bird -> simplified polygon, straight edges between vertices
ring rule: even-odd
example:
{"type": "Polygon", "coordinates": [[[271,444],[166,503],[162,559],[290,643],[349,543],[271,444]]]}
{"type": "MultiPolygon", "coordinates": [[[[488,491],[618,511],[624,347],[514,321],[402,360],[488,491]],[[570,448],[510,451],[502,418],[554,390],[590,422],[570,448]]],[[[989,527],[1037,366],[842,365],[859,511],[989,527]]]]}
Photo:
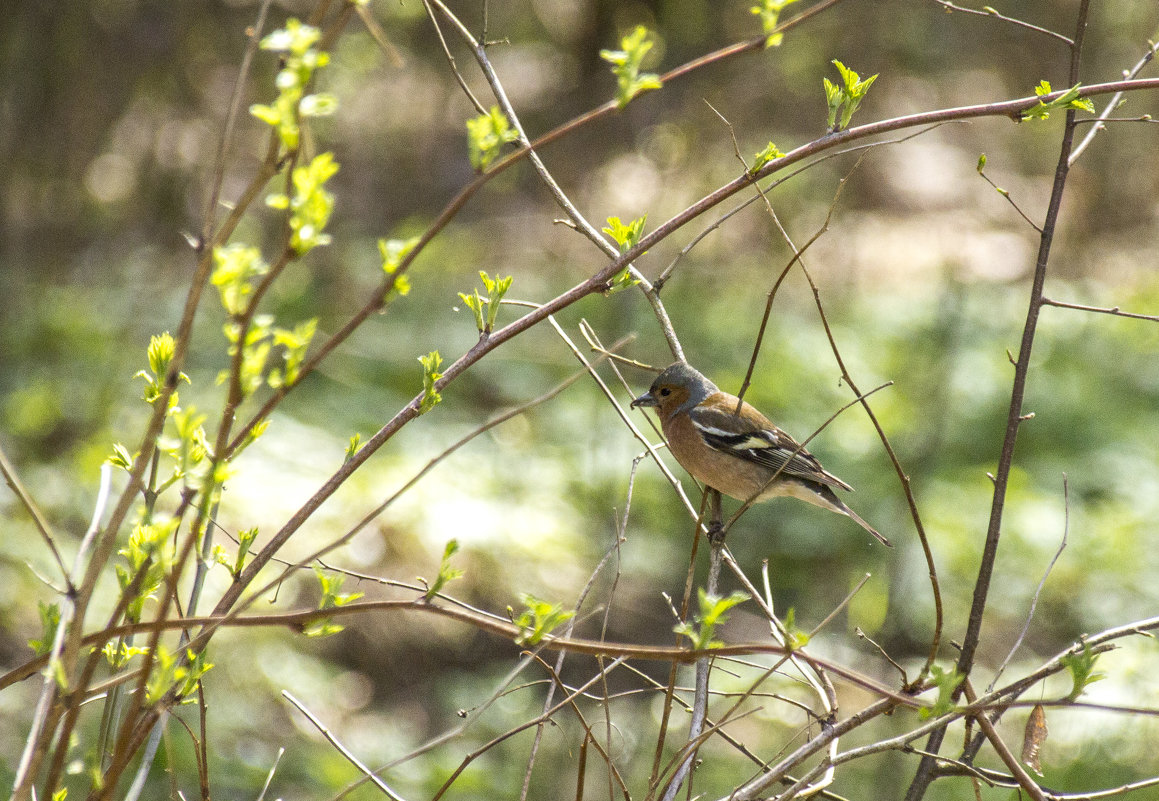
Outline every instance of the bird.
{"type": "Polygon", "coordinates": [[[742,501],[761,501],[780,496],[790,496],[849,517],[886,546],[892,543],[843,502],[833,490],[853,491],[851,486],[823,468],[818,459],[751,405],[723,391],[687,362],[677,361],[662,371],[646,392],[633,400],[630,407],[655,407],[670,450],[679,464],[698,481],[723,494],[742,501]]]}

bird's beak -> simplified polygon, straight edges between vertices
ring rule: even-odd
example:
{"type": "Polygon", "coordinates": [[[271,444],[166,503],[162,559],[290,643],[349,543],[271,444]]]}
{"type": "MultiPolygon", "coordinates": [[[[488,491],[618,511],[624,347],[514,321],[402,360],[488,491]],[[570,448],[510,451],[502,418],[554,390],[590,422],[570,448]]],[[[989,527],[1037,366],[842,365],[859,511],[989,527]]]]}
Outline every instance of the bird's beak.
{"type": "Polygon", "coordinates": [[[633,400],[630,405],[631,408],[644,407],[657,407],[659,404],[649,390],[633,400]]]}

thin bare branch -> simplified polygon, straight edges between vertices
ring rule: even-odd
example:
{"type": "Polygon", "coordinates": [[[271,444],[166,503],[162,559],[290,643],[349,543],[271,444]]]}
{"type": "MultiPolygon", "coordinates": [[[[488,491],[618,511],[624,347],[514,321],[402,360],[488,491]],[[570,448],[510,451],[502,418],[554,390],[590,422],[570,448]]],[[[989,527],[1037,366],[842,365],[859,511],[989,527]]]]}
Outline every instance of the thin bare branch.
{"type": "Polygon", "coordinates": [[[1071,38],[1059,33],[1003,14],[988,5],[980,10],[963,7],[947,0],[931,0],[942,7],[948,12],[958,12],[971,15],[990,17],[1046,36],[1057,40],[1069,46],[1073,46],[1074,42],[1071,38]]]}
{"type": "Polygon", "coordinates": [[[1159,316],[1148,315],[1122,311],[1118,306],[1110,307],[1099,307],[1058,301],[1042,296],[1040,303],[1044,305],[1059,308],[1076,310],[1155,322],[1159,322],[1159,316]]]}
{"type": "Polygon", "coordinates": [[[283,689],[281,695],[303,714],[318,730],[322,735],[341,755],[364,775],[366,779],[393,801],[405,801],[402,797],[388,786],[376,773],[372,771],[347,748],[325,724],[288,690],[283,689]]]}

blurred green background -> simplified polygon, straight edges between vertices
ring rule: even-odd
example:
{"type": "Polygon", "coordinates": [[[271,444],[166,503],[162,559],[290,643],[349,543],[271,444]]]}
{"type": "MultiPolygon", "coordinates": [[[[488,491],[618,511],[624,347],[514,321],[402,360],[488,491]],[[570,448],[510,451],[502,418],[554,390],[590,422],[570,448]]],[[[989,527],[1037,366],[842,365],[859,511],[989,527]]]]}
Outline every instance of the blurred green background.
{"type": "MultiPolygon", "coordinates": [[[[100,465],[117,441],[135,448],[148,412],[135,381],[150,335],[176,327],[195,260],[185,236],[199,233],[222,125],[256,3],[99,0],[89,3],[17,3],[0,29],[0,428],[0,443],[72,553],[92,511],[100,465]]],[[[985,530],[1013,372],[1038,235],[974,169],[985,151],[988,175],[1036,222],[1044,214],[1062,129],[1061,114],[1044,123],[979,118],[869,151],[836,204],[830,229],[806,254],[843,356],[862,390],[893,381],[871,401],[912,482],[940,572],[949,638],[961,638],[985,530]]],[[[1029,95],[1042,78],[1064,87],[1068,52],[1063,43],[991,18],[947,13],[939,3],[848,0],[790,33],[779,48],[749,52],[695,72],[542,150],[546,164],[590,221],[648,215],[649,230],[741,172],[731,136],[747,156],[773,140],[785,152],[824,133],[823,79],[835,58],[877,81],[854,122],[1029,95]]],[[[1159,329],[1155,323],[1045,308],[1024,408],[1036,417],[1022,429],[980,657],[982,676],[1006,657],[1065,527],[1064,475],[1069,485],[1069,541],[1042,592],[1031,632],[1009,671],[1036,665],[1084,634],[1155,613],[1159,506],[1159,329]]],[[[592,381],[581,381],[557,398],[483,436],[450,458],[332,561],[356,572],[404,581],[433,576],[447,539],[463,544],[456,596],[500,614],[522,591],[570,605],[615,537],[638,446],[592,381]]],[[[544,302],[596,272],[605,258],[569,228],[526,162],[487,185],[417,260],[411,294],[371,320],[280,407],[270,432],[242,458],[219,519],[225,529],[273,531],[340,465],[351,433],[372,434],[422,387],[416,356],[437,349],[450,361],[475,343],[474,323],[459,299],[483,271],[515,276],[509,297],[544,302]]],[[[483,704],[518,654],[512,644],[441,621],[398,616],[357,618],[341,636],[310,642],[281,631],[224,633],[212,649],[212,776],[217,796],[255,794],[279,747],[289,749],[272,786],[280,797],[329,797],[357,775],[277,693],[286,687],[318,712],[365,762],[377,766],[461,722],[455,711],[483,704]]],[[[318,84],[339,99],[338,113],[311,126],[311,147],[336,153],[334,243],[289,268],[265,303],[283,325],[317,315],[322,336],[336,330],[379,284],[376,238],[418,234],[471,177],[463,123],[471,115],[420,2],[376,0],[369,6],[393,48],[387,56],[356,18],[342,35],[318,84]]],[[[753,578],[768,559],[776,604],[807,629],[825,617],[867,571],[873,578],[813,647],[892,683],[897,678],[852,631],[858,626],[911,669],[924,659],[934,616],[927,572],[897,477],[864,413],[851,409],[809,444],[826,466],[858,489],[848,502],[898,546],[886,552],[849,521],[788,500],[754,507],[730,534],[730,546],[753,578]]],[[[636,2],[517,0],[489,4],[490,57],[533,138],[614,96],[614,79],[597,55],[638,22],[657,32],[657,72],[760,32],[748,0],[636,2]]],[[[1086,149],[1071,173],[1045,292],[1059,300],[1159,314],[1159,152],[1154,125],[1118,123],[1086,149]]],[[[441,405],[396,436],[299,532],[285,558],[300,557],[340,535],[447,446],[500,411],[546,393],[578,367],[562,340],[542,326],[501,348],[449,388],[441,405]]],[[[759,202],[727,220],[686,255],[662,293],[690,360],[726,390],[739,389],[771,283],[793,255],[759,202]]],[[[578,631],[595,637],[610,603],[608,638],[668,645],[673,621],[664,596],[682,594],[692,525],[654,465],[642,462],[636,475],[615,584],[601,574],[578,631]]],[[[748,399],[801,439],[848,400],[806,282],[796,268],[779,292],[748,399]]],[[[1091,790],[1157,773],[1151,719],[1080,710],[1057,714],[1043,758],[1048,786],[1091,790]]],[[[8,491],[0,495],[0,663],[6,671],[27,659],[52,563],[26,515],[8,491]]],[[[1159,33],[1159,9],[1146,0],[1094,3],[1083,63],[1084,83],[1117,80],[1159,33]]],[[[508,695],[460,739],[386,775],[408,797],[428,797],[472,748],[539,711],[543,686],[508,695]]],[[[572,338],[585,318],[606,343],[637,333],[626,355],[663,366],[671,357],[640,293],[590,297],[558,316],[572,338]]],[[[810,168],[768,195],[798,245],[818,231],[854,154],[810,168]]],[[[227,155],[223,198],[235,199],[261,157],[265,130],[243,110],[273,97],[274,57],[259,53],[227,155]]],[[[200,312],[182,403],[220,412],[224,315],[211,297],[200,312]]],[[[1151,643],[1127,646],[1099,664],[1112,677],[1091,690],[1096,701],[1153,705],[1155,654],[1151,643]]],[[[511,796],[523,773],[530,735],[522,735],[469,767],[448,798],[511,796]]],[[[851,766],[833,789],[850,797],[899,797],[916,760],[893,756],[851,766]]],[[[548,729],[531,797],[574,794],[575,728],[548,729]]],[[[658,698],[645,692],[618,702],[646,723],[616,730],[616,755],[640,777],[650,760],[658,698]]],[[[29,682],[0,694],[0,780],[11,781],[35,690],[29,682]]],[[[735,201],[694,222],[636,262],[652,278],[735,201]]],[[[1032,1],[1002,11],[1068,34],[1078,3],[1032,1]]],[[[742,726],[780,743],[804,718],[774,704],[742,726]]],[[[233,239],[274,247],[277,218],[258,203],[233,239]]],[[[739,782],[736,754],[714,745],[699,787],[739,782]]],[[[740,606],[723,635],[734,640],[765,638],[759,617],[740,606]]],[[[314,578],[283,588],[278,608],[314,603],[314,578]]],[[[178,735],[158,759],[191,777],[187,744],[178,735]]],[[[1154,112],[1154,93],[1128,97],[1116,117],[1154,112]]],[[[466,51],[452,47],[475,93],[490,98],[466,51]]],[[[273,5],[268,30],[311,7],[291,2],[273,5]]],[[[928,798],[960,798],[969,788],[939,782],[928,798]]],[[[572,658],[564,679],[585,681],[592,663],[572,658]]],[[[452,4],[479,34],[479,3],[452,4]]],[[[387,598],[388,588],[348,579],[345,588],[387,598]]],[[[616,673],[612,692],[642,687],[640,679],[616,673]]],[[[635,394],[651,376],[627,370],[635,394]]],[[[666,665],[640,665],[662,681],[666,665]]]]}

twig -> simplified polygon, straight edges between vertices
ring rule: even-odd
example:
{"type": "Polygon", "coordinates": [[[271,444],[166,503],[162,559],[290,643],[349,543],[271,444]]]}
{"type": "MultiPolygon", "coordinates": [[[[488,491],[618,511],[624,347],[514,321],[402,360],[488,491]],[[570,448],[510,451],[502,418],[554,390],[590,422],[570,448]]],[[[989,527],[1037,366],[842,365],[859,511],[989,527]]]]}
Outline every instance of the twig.
{"type": "MultiPolygon", "coordinates": [[[[956,668],[959,673],[968,676],[973,667],[999,544],[1007,488],[1012,468],[1016,439],[1023,420],[1022,406],[1030,367],[1030,361],[1041,307],[1049,257],[1069,168],[1069,158],[1074,136],[1075,110],[1066,111],[1063,136],[1038,252],[1011,393],[1006,426],[1000,453],[987,532],[964,637],[956,668]]],[[[1080,62],[1090,0],[1081,0],[1076,19],[1074,42],[1071,51],[1068,85],[1073,86],[1080,81],[1080,62]]],[[[920,801],[932,779],[933,760],[923,757],[905,796],[905,801],[920,801]]],[[[947,731],[943,728],[931,733],[925,750],[937,754],[947,731]]],[[[959,684],[951,699],[956,701],[965,687],[959,684]]]]}
{"type": "Polygon", "coordinates": [[[1040,303],[1047,306],[1105,314],[1109,315],[1155,322],[1159,322],[1159,316],[1146,315],[1122,311],[1118,306],[1110,307],[1100,307],[1063,302],[1054,300],[1047,297],[1042,297],[1040,303]]]}
{"type": "Polygon", "coordinates": [[[1042,228],[1036,223],[1020,208],[1011,195],[1009,191],[997,185],[980,167],[977,172],[991,187],[1007,201],[1022,218],[1029,225],[1040,235],[1042,234],[1042,228]]]}
{"type": "MultiPolygon", "coordinates": [[[[1047,801],[1043,791],[1029,774],[999,735],[986,713],[982,711],[974,714],[973,718],[978,724],[1003,762],[1018,781],[1019,786],[1035,801],[1047,801]]],[[[971,703],[975,701],[976,697],[968,677],[961,683],[966,697],[971,703]]]]}
{"type": "Polygon", "coordinates": [[[306,706],[287,690],[283,689],[281,695],[302,713],[318,730],[327,741],[348,761],[353,765],[372,783],[389,798],[393,801],[405,801],[402,797],[388,786],[383,780],[372,771],[348,749],[337,738],[322,721],[309,710],[306,706]]]}
{"type": "Polygon", "coordinates": [[[607,666],[602,668],[582,686],[554,705],[548,711],[532,720],[522,723],[495,737],[466,756],[455,770],[432,797],[432,801],[438,801],[451,786],[461,773],[472,761],[507,739],[533,726],[537,726],[546,721],[557,711],[572,704],[577,697],[585,690],[596,683],[608,672],[619,666],[624,658],[617,658],[607,666]]]}
{"type": "Polygon", "coordinates": [[[459,70],[455,59],[450,50],[430,3],[424,0],[423,5],[434,28],[445,55],[448,64],[456,80],[476,110],[480,114],[488,114],[487,110],[476,97],[467,84],[465,79],[459,70]]]}
{"type": "MultiPolygon", "coordinates": [[[[777,291],[795,263],[800,263],[803,271],[805,267],[803,259],[804,253],[827,232],[835,209],[845,186],[852,175],[860,166],[865,156],[864,151],[859,156],[853,167],[842,177],[830,203],[825,219],[822,224],[802,247],[798,248],[781,223],[765,193],[756,185],[768,213],[793,252],[793,256],[780,273],[767,294],[766,304],[754,343],[753,350],[745,376],[737,396],[742,399],[750,383],[763,342],[772,307],[777,291]]],[[[741,405],[738,401],[737,415],[740,411],[741,405]]]]}
{"type": "MultiPolygon", "coordinates": [[[[540,178],[573,225],[615,262],[621,257],[620,250],[610,242],[583,216],[551,175],[533,147],[486,53],[485,46],[478,43],[461,23],[440,0],[423,0],[428,4],[434,3],[459,31],[474,52],[476,60],[485,76],[502,110],[518,133],[519,141],[527,150],[527,156],[540,178]]],[[[630,260],[625,260],[625,266],[639,286],[652,307],[662,331],[676,360],[685,361],[683,350],[667,312],[656,290],[630,260]]]]}
{"type": "Polygon", "coordinates": [[[871,577],[871,573],[866,573],[857,584],[829,614],[809,632],[808,637],[813,638],[839,614],[852,600],[860,591],[871,577]]]}
{"type": "MultiPolygon", "coordinates": [[[[569,638],[575,630],[576,617],[597,579],[610,559],[619,553],[621,537],[618,532],[615,540],[591,572],[587,581],[578,596],[573,608],[575,614],[566,622],[562,635],[569,638]]],[[[520,794],[520,800],[526,799],[536,758],[546,723],[545,719],[537,726],[530,751],[520,794]]],[[[557,682],[551,682],[545,697],[541,714],[546,714],[552,706],[557,682]]],[[[566,651],[559,651],[556,661],[551,673],[557,677],[561,673],[566,656],[566,651]]],[[[605,626],[608,614],[605,610],[605,626]]],[[[617,570],[616,578],[618,582],[619,573],[617,570]]],[[[601,676],[607,676],[601,670],[601,676]]],[[[629,491],[629,503],[631,495],[629,491]]]]}
{"type": "Polygon", "coordinates": [[[1069,46],[1074,46],[1074,41],[1065,35],[1021,20],[1007,16],[988,6],[981,10],[962,7],[948,0],[932,0],[937,4],[944,7],[947,12],[959,12],[967,14],[994,18],[1044,35],[1062,42],[1069,46]]]}
{"type": "MultiPolygon", "coordinates": [[[[106,462],[101,467],[99,488],[91,521],[75,556],[72,574],[64,574],[70,591],[63,599],[51,646],[44,659],[46,665],[60,662],[69,645],[68,635],[70,631],[78,632],[83,624],[83,605],[79,603],[75,588],[77,579],[82,573],[89,550],[97,536],[111,487],[111,465],[106,462]]],[[[28,735],[15,774],[12,798],[18,799],[29,793],[48,745],[47,739],[55,727],[46,725],[54,714],[52,710],[59,689],[58,677],[49,669],[43,677],[39,696],[34,711],[28,735]]],[[[12,472],[9,484],[15,489],[19,484],[12,472]]]]}
{"type": "Polygon", "coordinates": [[[903,686],[911,686],[905,669],[895,660],[890,655],[882,646],[864,632],[860,627],[855,627],[855,635],[861,639],[865,640],[877,650],[881,655],[885,659],[900,673],[903,686]]]}
{"type": "Polygon", "coordinates": [[[0,471],[3,475],[6,482],[30,516],[55,561],[68,591],[72,590],[70,576],[55,542],[55,537],[52,531],[51,525],[41,512],[35,502],[25,488],[19,478],[14,466],[10,463],[2,447],[0,447],[0,471]]]}
{"type": "MultiPolygon", "coordinates": [[[[1069,157],[1068,163],[1072,164],[1085,150],[1103,128],[1105,122],[1111,121],[1110,114],[1118,107],[1124,96],[1124,92],[1116,92],[1108,102],[1104,109],[1094,121],[1094,125],[1078,145],[1074,148],[1069,157]]],[[[1154,57],[1159,48],[1159,42],[1149,42],[1147,50],[1131,70],[1123,71],[1124,79],[1134,79],[1154,57]]]]}
{"type": "Polygon", "coordinates": [[[1066,547],[1069,528],[1069,490],[1067,476],[1064,472],[1063,477],[1064,503],[1064,528],[1059,546],[1043,574],[1032,597],[1031,604],[1022,628],[1010,651],[996,671],[994,676],[987,688],[987,693],[993,690],[1002,674],[1022,644],[1029,630],[1041,592],[1054,566],[1066,547]]]}
{"type": "Polygon", "coordinates": [[[206,248],[213,235],[217,207],[224,178],[229,143],[232,137],[243,94],[243,88],[248,77],[254,56],[258,48],[271,0],[263,0],[259,8],[258,16],[253,26],[246,31],[248,42],[232,88],[228,110],[218,142],[214,163],[214,170],[203,214],[203,223],[200,238],[197,244],[199,248],[206,248]]]}
{"type": "Polygon", "coordinates": [[[266,795],[273,780],[276,770],[285,751],[285,747],[279,747],[278,752],[267,775],[266,780],[256,801],[264,801],[266,795]]]}
{"type": "MultiPolygon", "coordinates": [[[[697,660],[695,668],[695,689],[692,713],[689,726],[688,743],[694,743],[702,736],[705,724],[709,691],[709,677],[711,660],[707,655],[697,660]]],[[[716,596],[722,562],[724,543],[722,538],[710,538],[710,551],[709,570],[704,591],[710,596],[716,596]]],[[[696,749],[692,749],[671,778],[662,797],[662,801],[673,801],[690,772],[696,756],[696,749]]],[[[706,489],[711,519],[709,531],[719,530],[721,522],[721,501],[719,492],[712,489],[706,489]]]]}

